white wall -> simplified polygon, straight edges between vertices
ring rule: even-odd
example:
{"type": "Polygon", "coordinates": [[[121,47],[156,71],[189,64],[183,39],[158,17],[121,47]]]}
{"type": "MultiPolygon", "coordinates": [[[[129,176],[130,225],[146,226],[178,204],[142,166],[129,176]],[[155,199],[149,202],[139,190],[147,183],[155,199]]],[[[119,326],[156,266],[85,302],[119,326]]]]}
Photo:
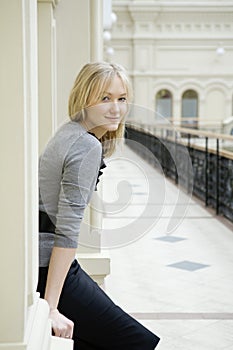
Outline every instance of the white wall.
{"type": "Polygon", "coordinates": [[[90,60],[90,53],[91,47],[89,38],[90,24],[90,1],[74,0],[62,0],[56,8],[55,13],[57,37],[57,115],[57,122],[59,126],[68,116],[68,98],[76,76],[81,67],[90,60]]]}
{"type": "Polygon", "coordinates": [[[28,308],[34,304],[36,297],[35,291],[37,278],[37,223],[37,141],[37,111],[38,107],[37,100],[37,24],[36,1],[24,0],[7,1],[3,0],[0,5],[0,19],[1,53],[0,57],[1,73],[0,86],[1,102],[0,106],[1,114],[0,142],[1,156],[1,252],[0,256],[1,284],[0,308],[1,312],[0,339],[0,348],[23,349],[25,345],[25,331],[27,327],[28,315],[28,308]]]}
{"type": "Polygon", "coordinates": [[[199,113],[198,117],[200,122],[220,122],[232,115],[231,109],[233,92],[233,72],[232,68],[233,56],[233,5],[232,1],[222,1],[218,3],[204,0],[198,2],[190,0],[185,2],[176,1],[170,2],[162,1],[158,2],[126,1],[113,0],[113,10],[117,15],[118,19],[112,30],[112,45],[115,51],[115,56],[111,59],[124,65],[129,71],[133,79],[135,95],[135,104],[143,104],[146,108],[155,109],[155,96],[159,88],[163,89],[172,86],[170,90],[173,94],[173,119],[179,121],[181,117],[181,97],[183,92],[192,87],[199,93],[199,113]],[[215,95],[215,103],[219,106],[213,114],[213,100],[209,91],[211,87],[224,92],[224,97],[219,93],[215,95]],[[215,52],[219,48],[224,48],[224,54],[220,55],[215,52]]]}
{"type": "Polygon", "coordinates": [[[80,0],[62,0],[56,8],[54,13],[56,21],[57,45],[56,53],[57,61],[57,124],[59,125],[68,118],[68,98],[76,76],[83,65],[91,61],[102,60],[103,50],[103,28],[102,5],[102,0],[90,0],[86,1],[80,0]]]}

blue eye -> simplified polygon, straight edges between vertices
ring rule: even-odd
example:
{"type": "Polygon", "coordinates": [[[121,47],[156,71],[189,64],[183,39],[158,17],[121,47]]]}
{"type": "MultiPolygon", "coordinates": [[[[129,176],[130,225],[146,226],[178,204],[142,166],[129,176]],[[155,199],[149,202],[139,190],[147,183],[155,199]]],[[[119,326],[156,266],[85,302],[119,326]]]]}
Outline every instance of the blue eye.
{"type": "Polygon", "coordinates": [[[125,102],[127,101],[126,97],[122,97],[118,99],[120,100],[118,101],[125,102]]]}
{"type": "MultiPolygon", "coordinates": [[[[104,102],[110,102],[111,101],[111,97],[109,96],[105,96],[101,98],[101,101],[104,102]]],[[[121,97],[117,99],[119,100],[118,101],[123,103],[127,102],[127,101],[126,97],[121,97]]]]}
{"type": "Polygon", "coordinates": [[[102,99],[103,102],[107,102],[111,99],[107,96],[104,96],[102,99]]]}

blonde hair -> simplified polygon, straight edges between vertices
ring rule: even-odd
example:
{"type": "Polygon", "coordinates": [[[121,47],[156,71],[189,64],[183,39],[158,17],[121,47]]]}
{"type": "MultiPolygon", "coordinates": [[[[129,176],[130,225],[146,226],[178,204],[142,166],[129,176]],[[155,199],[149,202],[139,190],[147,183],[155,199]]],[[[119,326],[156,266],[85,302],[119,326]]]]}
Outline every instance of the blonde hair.
{"type": "MultiPolygon", "coordinates": [[[[85,108],[92,106],[100,102],[103,92],[106,91],[112,80],[116,75],[120,78],[126,91],[127,97],[127,102],[132,102],[132,90],[130,82],[125,70],[121,65],[105,62],[96,62],[94,63],[89,63],[84,66],[79,73],[75,81],[70,94],[68,106],[69,116],[72,121],[79,121],[85,119],[85,108]]],[[[104,155],[109,156],[115,151],[117,140],[124,138],[125,124],[123,119],[116,131],[107,131],[100,140],[102,144],[104,155]]]]}

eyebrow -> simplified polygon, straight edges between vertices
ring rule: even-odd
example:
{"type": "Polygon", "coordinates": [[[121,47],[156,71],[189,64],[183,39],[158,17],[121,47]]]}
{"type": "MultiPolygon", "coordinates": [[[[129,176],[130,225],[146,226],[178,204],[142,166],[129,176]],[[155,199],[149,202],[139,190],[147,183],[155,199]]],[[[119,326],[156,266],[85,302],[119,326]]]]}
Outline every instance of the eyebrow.
{"type": "MultiPolygon", "coordinates": [[[[109,92],[105,92],[102,94],[107,94],[111,96],[113,95],[109,92]]],[[[128,94],[125,92],[119,95],[120,96],[124,96],[128,94]]]]}

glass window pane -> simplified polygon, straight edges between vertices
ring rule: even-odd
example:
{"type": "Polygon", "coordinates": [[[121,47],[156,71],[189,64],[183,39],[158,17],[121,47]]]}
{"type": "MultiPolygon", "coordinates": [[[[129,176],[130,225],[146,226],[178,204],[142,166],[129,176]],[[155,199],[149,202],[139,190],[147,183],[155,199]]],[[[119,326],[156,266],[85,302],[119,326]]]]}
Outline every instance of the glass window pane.
{"type": "Polygon", "coordinates": [[[188,90],[184,92],[182,98],[182,124],[185,125],[193,126],[193,127],[197,126],[197,120],[195,120],[198,116],[198,96],[195,90],[188,90]],[[190,120],[187,119],[191,118],[190,119],[190,120]]]}
{"type": "Polygon", "coordinates": [[[158,92],[156,96],[156,117],[157,119],[170,118],[172,115],[172,95],[169,90],[163,89],[158,92]]]}
{"type": "Polygon", "coordinates": [[[195,99],[184,99],[183,102],[183,113],[182,117],[184,118],[193,117],[197,117],[197,100],[195,99]]]}
{"type": "Polygon", "coordinates": [[[156,112],[157,112],[161,115],[166,118],[170,118],[171,116],[171,99],[159,99],[157,102],[157,108],[156,112]]]}

